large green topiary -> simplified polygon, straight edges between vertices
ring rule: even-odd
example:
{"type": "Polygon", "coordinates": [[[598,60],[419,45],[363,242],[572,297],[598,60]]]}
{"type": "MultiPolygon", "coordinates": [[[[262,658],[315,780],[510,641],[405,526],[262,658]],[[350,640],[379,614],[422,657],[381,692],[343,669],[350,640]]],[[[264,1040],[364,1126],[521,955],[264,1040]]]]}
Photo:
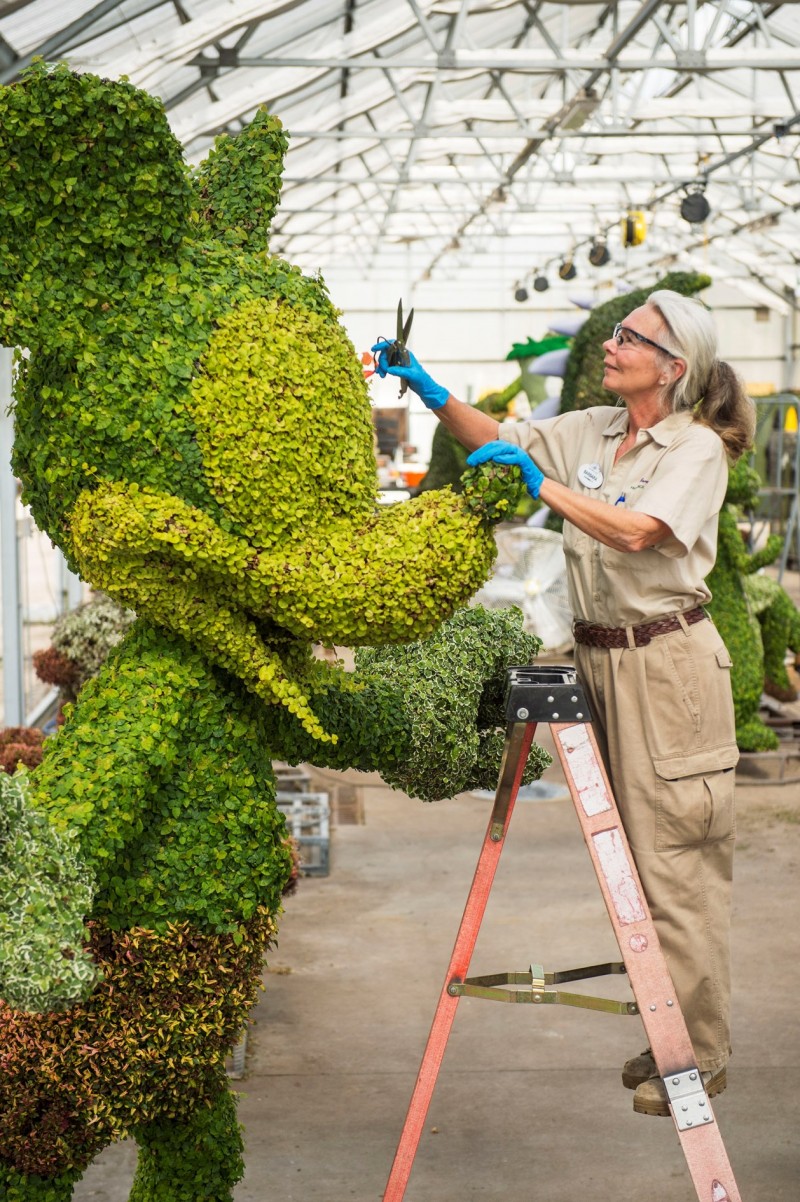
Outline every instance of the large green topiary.
{"type": "Polygon", "coordinates": [[[706,580],[713,595],[708,610],[724,641],[733,661],[732,680],[737,743],[742,751],[761,751],[774,749],[778,744],[777,735],[764,724],[759,715],[759,707],[764,681],[764,656],[759,625],[747,598],[743,578],[775,560],[780,551],[780,536],[770,536],[764,548],[752,554],[747,552],[737,522],[741,507],[751,505],[757,497],[760,479],[744,458],[730,469],[726,499],[719,516],[718,550],[714,567],[706,580]]]}
{"type": "MultiPolygon", "coordinates": [[[[225,1056],[247,1019],[292,865],[283,818],[276,808],[272,758],[381,771],[396,786],[427,799],[493,783],[499,768],[503,726],[502,689],[507,665],[531,662],[540,643],[521,629],[521,614],[459,609],[485,578],[494,553],[491,523],[509,515],[523,488],[517,471],[488,467],[469,472],[462,495],[444,489],[393,507],[378,506],[369,403],[360,366],[322,283],[267,253],[268,224],[277,202],[285,141],[278,119],[263,111],[237,138],[222,138],[199,173],[188,172],[159,103],[130,86],[39,64],[0,95],[0,160],[6,220],[0,225],[0,339],[30,348],[17,364],[15,468],[36,518],[86,579],[139,616],[81,692],[32,775],[0,781],[0,889],[7,905],[0,932],[0,1196],[16,1202],[65,1202],[77,1177],[102,1147],[128,1132],[140,1147],[134,1202],[226,1202],[242,1171],[241,1138],[224,1074],[225,1056]],[[311,654],[317,641],[360,647],[352,674],[311,654]]],[[[547,756],[535,749],[527,776],[539,775],[547,756]]]]}

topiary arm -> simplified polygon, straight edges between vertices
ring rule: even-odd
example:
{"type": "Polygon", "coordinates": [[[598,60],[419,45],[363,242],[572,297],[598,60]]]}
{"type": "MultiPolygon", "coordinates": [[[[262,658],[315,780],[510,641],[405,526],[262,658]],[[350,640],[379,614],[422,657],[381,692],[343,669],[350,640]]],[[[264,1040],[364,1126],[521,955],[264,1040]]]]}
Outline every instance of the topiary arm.
{"type": "Polygon", "coordinates": [[[724,561],[740,574],[747,574],[749,570],[748,564],[750,557],[745,547],[737,524],[736,511],[728,504],[724,504],[720,512],[718,526],[718,541],[717,562],[724,561]]]}
{"type": "Polygon", "coordinates": [[[483,583],[496,550],[486,515],[496,521],[514,501],[521,486],[507,471],[484,469],[471,473],[463,498],[448,492],[417,498],[405,505],[379,508],[357,528],[350,521],[327,526],[311,557],[304,544],[291,543],[266,553],[218,527],[205,513],[177,499],[131,485],[107,482],[80,495],[70,518],[75,551],[83,576],[134,610],[198,643],[214,662],[234,672],[258,697],[286,705],[322,737],[302,690],[287,677],[278,654],[268,650],[254,619],[276,623],[280,630],[267,632],[273,642],[275,634],[354,646],[377,642],[403,642],[429,634],[483,583]]]}
{"type": "Polygon", "coordinates": [[[269,649],[253,617],[240,606],[252,599],[247,573],[258,566],[258,557],[246,543],[221,530],[207,515],[175,498],[139,489],[134,485],[107,484],[94,493],[83,492],[72,513],[72,529],[77,557],[83,577],[160,626],[180,634],[204,652],[213,663],[235,674],[251,692],[267,703],[284,705],[303,722],[314,738],[328,738],[309,707],[303,687],[288,676],[279,652],[269,649]]]}
{"type": "MultiPolygon", "coordinates": [[[[542,643],[522,630],[522,614],[517,610],[488,611],[478,607],[459,610],[430,638],[399,647],[363,648],[356,653],[356,671],[344,692],[330,684],[313,696],[313,705],[327,729],[337,731],[336,746],[314,744],[285,711],[273,710],[268,717],[268,740],[274,754],[291,762],[310,762],[322,766],[379,771],[389,784],[428,801],[470,789],[495,787],[498,776],[505,734],[504,694],[507,667],[531,663],[542,643]]],[[[533,747],[524,779],[537,779],[550,760],[541,748],[533,747]]]]}
{"type": "Polygon", "coordinates": [[[742,575],[748,575],[773,562],[781,552],[782,541],[779,535],[770,535],[764,547],[758,551],[751,554],[747,550],[737,523],[737,509],[729,504],[725,504],[720,512],[718,527],[718,559],[721,551],[727,555],[728,562],[742,575]]]}
{"type": "Polygon", "coordinates": [[[744,570],[746,574],[752,574],[760,569],[773,563],[781,553],[783,546],[783,538],[776,534],[769,536],[763,548],[747,556],[747,565],[744,570]]]}

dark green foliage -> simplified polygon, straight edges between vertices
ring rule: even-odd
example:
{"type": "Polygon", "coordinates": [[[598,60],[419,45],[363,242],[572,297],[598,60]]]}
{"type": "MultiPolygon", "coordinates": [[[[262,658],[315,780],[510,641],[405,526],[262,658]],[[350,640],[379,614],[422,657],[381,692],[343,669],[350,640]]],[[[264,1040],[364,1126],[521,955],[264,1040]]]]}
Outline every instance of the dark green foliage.
{"type": "Polygon", "coordinates": [[[463,477],[463,489],[466,508],[492,523],[507,520],[514,514],[522,501],[528,494],[519,467],[489,462],[475,467],[467,467],[463,477]]]}
{"type": "Polygon", "coordinates": [[[23,81],[0,92],[0,176],[3,180],[3,219],[0,231],[0,342],[37,347],[58,345],[73,348],[82,329],[102,326],[105,316],[140,280],[150,263],[175,253],[190,215],[191,189],[180,146],[171,133],[161,102],[127,84],[72,73],[66,65],[50,68],[40,61],[29,68],[23,81]],[[60,338],[55,344],[49,334],[57,324],[60,338]]]}
{"type": "MultiPolygon", "coordinates": [[[[430,639],[402,648],[376,648],[357,651],[356,661],[359,671],[389,681],[405,695],[414,698],[414,713],[409,742],[397,748],[396,763],[381,770],[388,783],[429,801],[468,789],[492,787],[497,781],[499,762],[494,732],[505,728],[503,693],[506,668],[512,664],[531,664],[541,647],[541,641],[523,631],[520,610],[489,611],[477,608],[460,611],[430,639]]],[[[534,748],[529,764],[529,779],[538,778],[550,760],[540,748],[534,748]]]]}
{"type": "Polygon", "coordinates": [[[603,367],[602,343],[610,337],[615,324],[623,319],[633,310],[645,303],[650,293],[658,289],[669,289],[690,297],[711,284],[710,277],[696,273],[672,272],[649,287],[637,289],[619,296],[594,308],[574,339],[564,378],[561,396],[561,412],[609,404],[609,392],[602,387],[603,367]]]}
{"type": "Polygon", "coordinates": [[[13,1169],[0,1164],[0,1197],[5,1202],[69,1202],[72,1197],[74,1184],[82,1175],[82,1170],[70,1170],[56,1176],[44,1177],[37,1175],[20,1174],[13,1169]]]}
{"type": "Polygon", "coordinates": [[[708,610],[724,641],[733,661],[732,680],[738,747],[744,751],[761,751],[777,748],[777,736],[761,720],[758,714],[764,679],[763,650],[758,622],[749,607],[742,581],[743,577],[772,562],[780,551],[780,539],[771,538],[763,550],[751,555],[747,552],[737,524],[740,505],[746,505],[756,498],[760,482],[758,474],[741,458],[730,472],[726,501],[720,513],[717,559],[706,581],[713,595],[708,610]]]}
{"type": "Polygon", "coordinates": [[[130,1202],[195,1202],[199,1197],[208,1202],[228,1202],[231,1189],[244,1173],[241,1130],[236,1118],[236,1098],[226,1089],[209,1106],[198,1108],[187,1123],[171,1121],[136,1128],[134,1132],[139,1148],[137,1171],[129,1198],[130,1202]]]}
{"type": "Polygon", "coordinates": [[[797,691],[790,679],[786,667],[785,660],[787,648],[800,657],[800,613],[791,598],[776,579],[763,575],[750,575],[743,578],[744,591],[752,612],[756,617],[760,626],[764,658],[764,692],[780,701],[791,702],[797,699],[797,691]]]}

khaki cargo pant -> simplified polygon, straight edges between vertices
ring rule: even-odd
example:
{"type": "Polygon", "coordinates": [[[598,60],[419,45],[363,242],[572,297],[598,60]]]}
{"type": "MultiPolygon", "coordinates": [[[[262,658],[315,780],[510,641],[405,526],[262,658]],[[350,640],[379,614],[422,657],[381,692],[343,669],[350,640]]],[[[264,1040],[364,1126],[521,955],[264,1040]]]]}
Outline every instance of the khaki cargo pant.
{"type": "Polygon", "coordinates": [[[713,623],[709,619],[655,638],[644,648],[607,649],[576,645],[575,666],[588,695],[598,741],[701,1071],[722,1067],[730,1056],[730,911],[734,837],[734,768],[738,758],[730,677],[731,658],[713,623]]]}

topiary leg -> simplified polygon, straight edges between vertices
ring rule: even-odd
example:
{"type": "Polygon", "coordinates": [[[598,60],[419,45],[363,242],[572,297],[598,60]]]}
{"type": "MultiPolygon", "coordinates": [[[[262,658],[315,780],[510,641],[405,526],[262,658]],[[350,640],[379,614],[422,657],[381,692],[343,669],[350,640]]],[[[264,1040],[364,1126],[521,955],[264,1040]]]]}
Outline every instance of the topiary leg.
{"type": "Polygon", "coordinates": [[[764,654],[765,692],[779,700],[791,702],[797,698],[797,692],[789,679],[784,662],[787,648],[797,653],[800,642],[798,631],[800,627],[800,616],[792,600],[777,583],[771,604],[758,616],[761,623],[764,654]]]}
{"type": "Polygon", "coordinates": [[[74,1183],[81,1177],[81,1171],[69,1171],[54,1177],[21,1174],[10,1168],[0,1165],[0,1197],[5,1202],[68,1202],[72,1197],[74,1183]]]}
{"type": "Polygon", "coordinates": [[[226,1088],[211,1106],[199,1108],[189,1121],[164,1120],[136,1128],[133,1133],[139,1148],[138,1166],[128,1202],[232,1202],[232,1188],[244,1173],[242,1131],[236,1119],[236,1101],[226,1088]]]}

